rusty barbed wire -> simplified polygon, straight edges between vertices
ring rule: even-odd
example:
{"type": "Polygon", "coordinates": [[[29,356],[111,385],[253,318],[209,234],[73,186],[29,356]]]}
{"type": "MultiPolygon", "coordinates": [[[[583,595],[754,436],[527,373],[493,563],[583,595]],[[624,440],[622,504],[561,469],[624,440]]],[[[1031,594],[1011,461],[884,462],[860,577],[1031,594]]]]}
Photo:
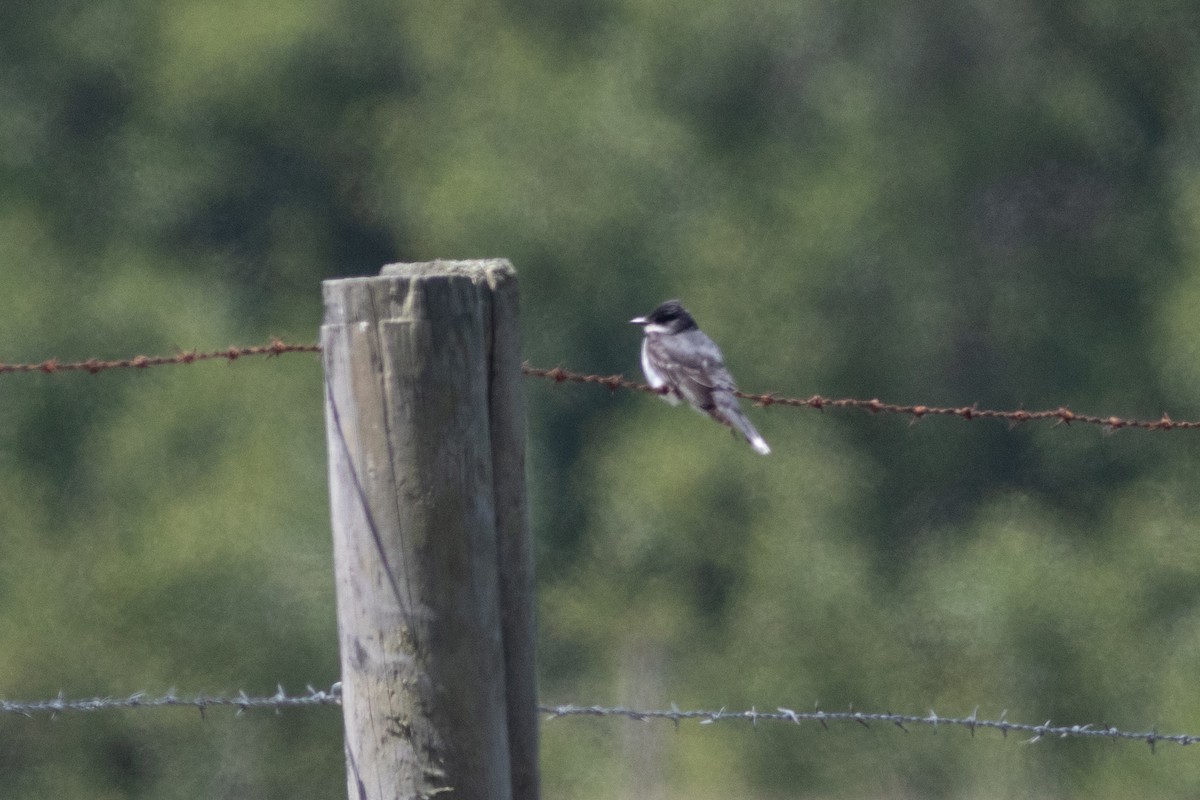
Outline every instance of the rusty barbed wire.
{"type": "MultiPolygon", "coordinates": [[[[1007,421],[1013,426],[1027,422],[1054,420],[1056,424],[1080,423],[1099,426],[1111,431],[1126,428],[1152,430],[1199,429],[1200,421],[1173,420],[1165,412],[1157,421],[1077,413],[1066,407],[1037,411],[1018,410],[1004,411],[980,408],[976,405],[955,407],[941,407],[918,404],[907,405],[884,402],[878,399],[832,398],[816,395],[805,398],[788,397],[773,393],[759,394],[737,391],[736,395],[763,408],[778,405],[823,410],[827,408],[852,408],[874,413],[887,413],[911,416],[913,423],[927,416],[945,416],[966,419],[995,419],[1007,421]]],[[[526,362],[523,366],[524,375],[550,380],[556,384],[571,382],[600,385],[614,392],[620,389],[657,394],[665,393],[646,384],[630,380],[619,374],[605,375],[577,373],[560,367],[548,369],[535,367],[526,362]]]]}
{"type": "Polygon", "coordinates": [[[908,725],[932,727],[935,732],[943,725],[967,728],[973,738],[977,729],[998,730],[1005,739],[1010,732],[1031,735],[1027,742],[1034,743],[1050,738],[1106,738],[1114,740],[1133,740],[1147,743],[1153,753],[1158,742],[1168,742],[1184,746],[1200,743],[1200,735],[1182,734],[1161,734],[1154,730],[1143,732],[1124,731],[1108,724],[1054,725],[1048,720],[1041,724],[1008,722],[1006,710],[996,719],[979,719],[977,706],[969,717],[942,717],[931,709],[927,715],[918,715],[855,711],[852,707],[846,711],[825,711],[816,706],[813,711],[803,712],[781,707],[772,712],[762,712],[755,709],[740,711],[681,710],[672,705],[671,710],[638,710],[621,707],[581,706],[572,705],[540,706],[539,710],[548,715],[548,720],[566,717],[618,717],[638,721],[661,719],[672,721],[678,731],[681,720],[697,720],[703,725],[729,721],[748,721],[754,727],[761,721],[800,725],[804,722],[814,722],[827,731],[830,723],[852,722],[869,729],[876,722],[892,725],[909,734],[908,725]]]}
{"type": "Polygon", "coordinates": [[[115,369],[140,369],[157,366],[187,364],[204,361],[221,359],[231,362],[246,356],[276,356],[288,353],[320,353],[320,346],[316,344],[290,344],[273,337],[268,345],[252,346],[232,346],[222,350],[203,352],[193,350],[180,352],[171,356],[154,356],[138,355],[130,358],[110,360],[91,358],[81,361],[65,362],[55,358],[36,363],[0,363],[0,373],[27,373],[40,372],[50,374],[69,371],[86,372],[92,374],[115,369]]]}
{"type": "MultiPolygon", "coordinates": [[[[1063,405],[1055,409],[1033,411],[1021,409],[1004,411],[970,406],[942,407],[919,404],[899,404],[886,402],[879,399],[831,398],[816,394],[806,398],[790,397],[772,393],[759,394],[739,391],[735,395],[764,408],[776,405],[823,410],[827,408],[856,409],[872,413],[885,413],[910,416],[912,423],[929,416],[957,417],[965,420],[994,419],[1005,421],[1014,426],[1028,422],[1051,420],[1057,425],[1077,423],[1098,426],[1110,431],[1128,428],[1161,431],[1184,429],[1200,429],[1200,421],[1172,419],[1166,412],[1157,419],[1140,419],[1078,413],[1063,405]]],[[[110,360],[91,358],[81,361],[65,362],[54,358],[35,363],[0,363],[0,373],[54,373],[72,371],[94,374],[111,369],[141,369],[155,366],[178,365],[211,360],[233,361],[246,356],[277,356],[289,353],[320,353],[320,344],[293,344],[273,337],[268,345],[236,346],[214,351],[183,351],[170,356],[154,356],[138,355],[130,358],[110,360]]],[[[568,382],[599,385],[612,391],[627,390],[660,395],[662,391],[618,374],[606,375],[582,373],[560,367],[540,368],[525,362],[522,367],[523,374],[529,377],[545,379],[557,384],[568,382]]]]}
{"type": "Polygon", "coordinates": [[[181,698],[173,690],[159,697],[149,697],[144,691],[122,698],[109,697],[67,700],[62,694],[52,699],[22,702],[0,699],[0,713],[15,714],[28,717],[44,714],[55,715],[59,713],[76,711],[87,712],[118,709],[140,709],[170,707],[189,707],[198,709],[203,717],[208,708],[233,707],[240,713],[253,709],[270,708],[277,711],[286,708],[301,708],[328,705],[341,705],[341,683],[335,683],[327,690],[318,690],[309,685],[305,695],[288,695],[281,685],[274,695],[254,697],[241,692],[234,696],[211,696],[200,694],[181,698]]]}

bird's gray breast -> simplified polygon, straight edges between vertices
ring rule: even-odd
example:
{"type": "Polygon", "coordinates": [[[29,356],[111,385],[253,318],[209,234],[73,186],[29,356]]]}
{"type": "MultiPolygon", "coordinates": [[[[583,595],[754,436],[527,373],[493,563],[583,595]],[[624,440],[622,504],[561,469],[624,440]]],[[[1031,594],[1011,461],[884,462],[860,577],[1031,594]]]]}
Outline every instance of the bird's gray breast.
{"type": "MultiPolygon", "coordinates": [[[[655,361],[659,361],[656,351],[658,347],[652,346],[652,341],[656,342],[660,337],[647,336],[643,339],[641,351],[641,363],[645,377],[650,386],[657,389],[661,389],[665,386],[672,386],[668,373],[655,361]]],[[[678,396],[674,393],[669,393],[661,396],[673,405],[677,405],[680,401],[678,396]]]]}

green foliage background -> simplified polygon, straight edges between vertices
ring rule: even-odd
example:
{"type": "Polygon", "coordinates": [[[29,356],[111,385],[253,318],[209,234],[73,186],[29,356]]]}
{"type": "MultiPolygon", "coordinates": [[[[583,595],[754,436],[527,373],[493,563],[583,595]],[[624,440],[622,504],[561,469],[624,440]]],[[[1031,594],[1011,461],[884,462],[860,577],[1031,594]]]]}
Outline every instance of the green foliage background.
{"type": "MultiPolygon", "coordinates": [[[[1192,1],[901,2],[604,0],[435,3],[327,0],[51,0],[0,5],[0,360],[74,359],[316,337],[322,278],[375,272],[386,261],[508,256],[521,273],[525,350],[533,363],[635,375],[638,332],[623,321],[679,295],[719,343],[744,388],[957,405],[1055,407],[1145,417],[1200,418],[1200,11],[1192,1]]],[[[1195,435],[922,420],[776,409],[750,411],[776,452],[763,459],[697,416],[642,397],[529,383],[531,479],[540,584],[541,696],[551,702],[697,707],[854,707],[1059,722],[1200,733],[1200,535],[1195,435]]],[[[88,375],[0,376],[0,697],[276,690],[337,679],[319,362],[292,355],[266,362],[88,375]]],[[[610,721],[557,721],[543,728],[546,797],[1193,797],[1200,773],[1194,750],[1064,740],[1030,746],[982,733],[724,726],[684,729],[610,721]]],[[[237,717],[168,711],[0,720],[0,795],[7,798],[338,797],[344,793],[339,715],[330,709],[237,717]]]]}

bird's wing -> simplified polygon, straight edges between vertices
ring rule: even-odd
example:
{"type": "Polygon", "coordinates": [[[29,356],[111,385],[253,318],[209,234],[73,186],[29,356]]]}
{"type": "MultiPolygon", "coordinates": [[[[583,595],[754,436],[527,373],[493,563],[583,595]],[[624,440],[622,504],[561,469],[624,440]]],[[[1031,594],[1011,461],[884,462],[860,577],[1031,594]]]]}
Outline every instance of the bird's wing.
{"type": "Polygon", "coordinates": [[[712,397],[714,390],[733,391],[734,386],[732,377],[724,365],[722,356],[716,344],[701,331],[695,330],[680,334],[648,338],[644,353],[645,358],[660,377],[690,403],[700,409],[710,413],[715,407],[712,397]]]}
{"type": "Polygon", "coordinates": [[[685,400],[693,407],[741,433],[756,451],[765,455],[770,453],[770,447],[742,411],[735,393],[736,389],[732,376],[724,364],[719,348],[709,337],[699,330],[692,330],[682,334],[649,336],[644,340],[642,355],[643,368],[651,384],[656,387],[667,386],[671,391],[665,398],[677,403],[673,394],[685,400]]]}

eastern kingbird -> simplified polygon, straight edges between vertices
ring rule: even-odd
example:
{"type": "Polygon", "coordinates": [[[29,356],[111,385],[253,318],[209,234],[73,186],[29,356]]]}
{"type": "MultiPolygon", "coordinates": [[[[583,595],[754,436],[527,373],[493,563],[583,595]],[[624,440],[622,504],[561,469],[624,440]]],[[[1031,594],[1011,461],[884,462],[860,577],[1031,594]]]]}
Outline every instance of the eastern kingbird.
{"type": "Polygon", "coordinates": [[[674,406],[684,399],[694,408],[741,433],[755,450],[763,455],[770,454],[770,448],[740,409],[733,378],[725,366],[720,350],[714,342],[699,329],[692,317],[677,300],[668,300],[647,315],[629,321],[644,328],[644,336],[641,352],[641,364],[648,383],[655,389],[668,389],[662,396],[674,406]]]}

